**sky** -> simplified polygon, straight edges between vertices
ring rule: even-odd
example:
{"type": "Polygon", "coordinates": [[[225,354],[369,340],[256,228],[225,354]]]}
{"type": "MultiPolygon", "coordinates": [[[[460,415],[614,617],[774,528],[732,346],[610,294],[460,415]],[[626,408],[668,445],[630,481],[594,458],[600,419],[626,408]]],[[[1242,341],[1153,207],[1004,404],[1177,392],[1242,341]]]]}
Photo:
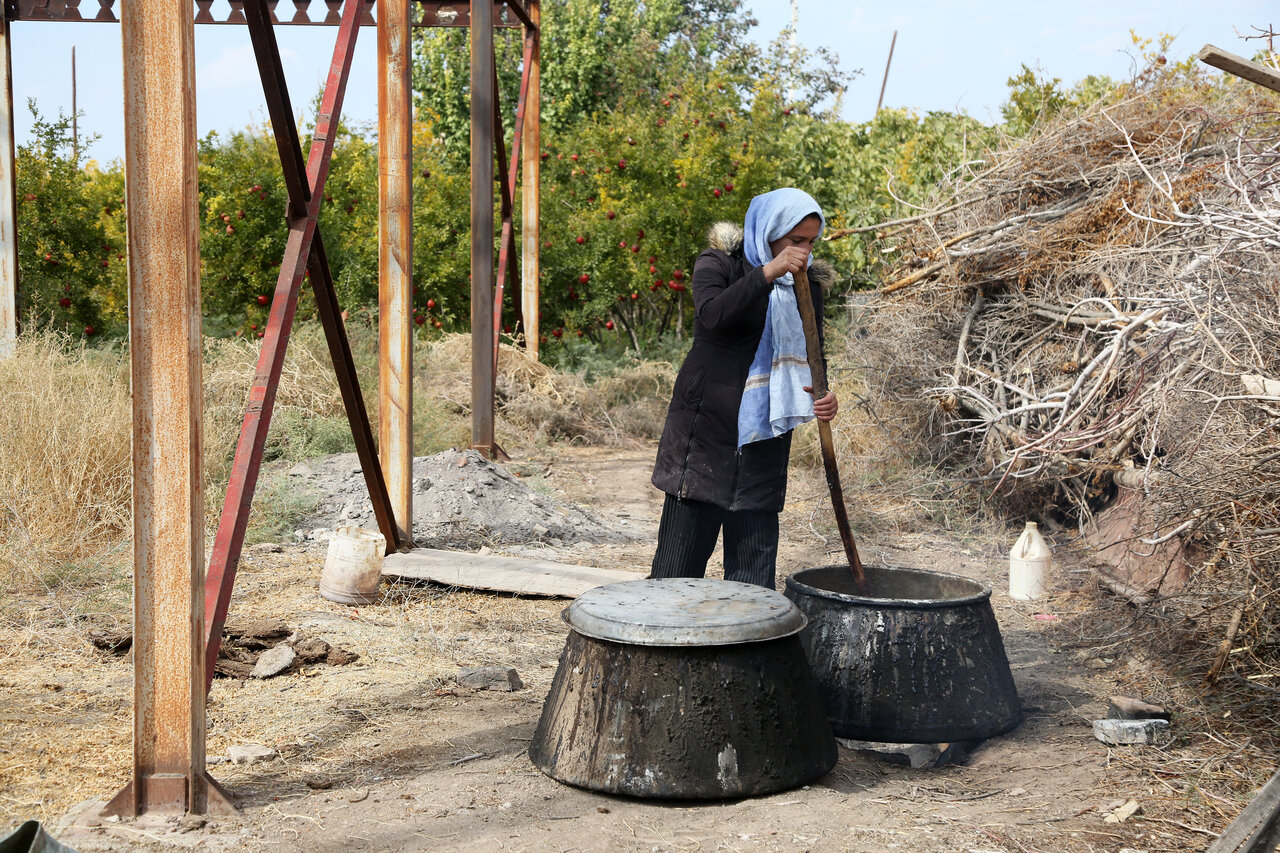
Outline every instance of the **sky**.
{"type": "MultiPolygon", "coordinates": [[[[1145,37],[1176,36],[1171,53],[1175,60],[1192,55],[1208,42],[1238,54],[1251,55],[1261,44],[1239,38],[1280,18],[1273,4],[1259,0],[1074,0],[1070,3],[1017,0],[899,0],[877,3],[842,0],[798,0],[797,38],[806,47],[826,46],[837,54],[844,71],[861,71],[844,94],[843,118],[856,123],[870,119],[874,112],[894,31],[897,39],[884,97],[885,106],[918,110],[961,110],[984,122],[998,122],[1009,79],[1025,63],[1069,84],[1093,73],[1126,78],[1137,54],[1129,32],[1145,37]]],[[[10,30],[18,144],[30,138],[31,117],[25,105],[32,98],[46,119],[71,113],[71,50],[76,50],[76,91],[80,133],[98,135],[87,155],[105,162],[123,157],[121,46],[118,24],[15,22],[10,30]]],[[[265,108],[246,28],[234,26],[196,26],[197,121],[199,133],[233,131],[265,123],[265,108]]],[[[294,109],[307,107],[323,83],[332,54],[336,27],[277,27],[276,32],[294,109]]],[[[376,122],[376,39],[373,29],[361,28],[344,110],[347,123],[376,122]]],[[[755,40],[767,44],[792,20],[790,0],[747,0],[746,5],[758,21],[755,40]]],[[[226,0],[216,0],[215,17],[226,0]]]]}

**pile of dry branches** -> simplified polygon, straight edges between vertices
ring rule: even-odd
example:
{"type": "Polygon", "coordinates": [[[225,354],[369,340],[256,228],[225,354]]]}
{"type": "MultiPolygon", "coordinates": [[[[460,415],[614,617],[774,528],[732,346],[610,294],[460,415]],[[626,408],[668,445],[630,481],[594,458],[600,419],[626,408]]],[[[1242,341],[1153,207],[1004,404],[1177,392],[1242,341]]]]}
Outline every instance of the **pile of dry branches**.
{"type": "Polygon", "coordinates": [[[1237,674],[1276,655],[1274,608],[1280,603],[1280,247],[1280,97],[1242,81],[1217,81],[1187,69],[1147,75],[1118,97],[1053,121],[1027,139],[1014,141],[941,189],[946,204],[884,228],[878,237],[900,260],[890,271],[870,332],[877,404],[903,412],[912,446],[1022,515],[1078,523],[1082,529],[1116,496],[1117,482],[1142,494],[1143,518],[1131,547],[1149,550],[1179,537],[1190,565],[1182,596],[1196,602],[1191,624],[1225,645],[1237,674]]]}

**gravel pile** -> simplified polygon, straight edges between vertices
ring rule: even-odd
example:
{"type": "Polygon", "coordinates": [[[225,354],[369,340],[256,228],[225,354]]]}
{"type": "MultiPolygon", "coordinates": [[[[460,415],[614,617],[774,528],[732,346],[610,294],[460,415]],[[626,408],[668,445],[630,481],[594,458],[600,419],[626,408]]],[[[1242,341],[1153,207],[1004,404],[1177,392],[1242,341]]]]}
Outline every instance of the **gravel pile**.
{"type": "MultiPolygon", "coordinates": [[[[447,451],[413,460],[413,536],[419,547],[468,548],[482,545],[541,542],[556,544],[614,542],[627,540],[634,536],[582,508],[562,503],[529,487],[512,473],[471,450],[447,451]]],[[[298,539],[326,538],[324,533],[341,525],[356,525],[376,530],[376,521],[358,457],[353,452],[300,463],[288,472],[289,481],[319,497],[316,509],[299,523],[298,539]]]]}

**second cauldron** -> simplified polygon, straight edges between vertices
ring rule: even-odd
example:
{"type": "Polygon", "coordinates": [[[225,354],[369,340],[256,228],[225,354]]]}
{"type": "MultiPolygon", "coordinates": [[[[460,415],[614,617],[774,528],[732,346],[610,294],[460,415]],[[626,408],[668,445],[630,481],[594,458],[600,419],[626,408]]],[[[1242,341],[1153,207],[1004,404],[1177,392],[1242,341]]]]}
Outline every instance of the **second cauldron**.
{"type": "Polygon", "coordinates": [[[533,763],[550,777],[573,785],[614,794],[681,799],[735,797],[767,793],[804,784],[828,772],[837,760],[836,744],[797,635],[806,622],[797,607],[776,591],[727,581],[670,578],[624,582],[587,591],[563,613],[571,629],[529,750],[533,763]]]}
{"type": "Polygon", "coordinates": [[[1009,731],[1021,721],[1021,707],[990,601],[991,588],[965,577],[925,570],[865,565],[869,595],[857,595],[847,564],[800,570],[787,579],[785,593],[809,619],[801,639],[836,737],[882,742],[931,743],[976,741],[1009,731]]]}

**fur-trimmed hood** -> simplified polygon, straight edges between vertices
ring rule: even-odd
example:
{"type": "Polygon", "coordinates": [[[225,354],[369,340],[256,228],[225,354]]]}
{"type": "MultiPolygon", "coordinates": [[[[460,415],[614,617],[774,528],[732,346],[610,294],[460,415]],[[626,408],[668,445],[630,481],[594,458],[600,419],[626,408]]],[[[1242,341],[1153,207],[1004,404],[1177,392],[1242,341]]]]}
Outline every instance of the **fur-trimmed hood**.
{"type": "MultiPolygon", "coordinates": [[[[743,226],[731,221],[721,221],[712,225],[708,233],[708,247],[733,255],[741,254],[744,237],[743,226]]],[[[827,291],[834,284],[836,277],[836,270],[828,261],[814,258],[808,270],[809,279],[827,291]]]]}

